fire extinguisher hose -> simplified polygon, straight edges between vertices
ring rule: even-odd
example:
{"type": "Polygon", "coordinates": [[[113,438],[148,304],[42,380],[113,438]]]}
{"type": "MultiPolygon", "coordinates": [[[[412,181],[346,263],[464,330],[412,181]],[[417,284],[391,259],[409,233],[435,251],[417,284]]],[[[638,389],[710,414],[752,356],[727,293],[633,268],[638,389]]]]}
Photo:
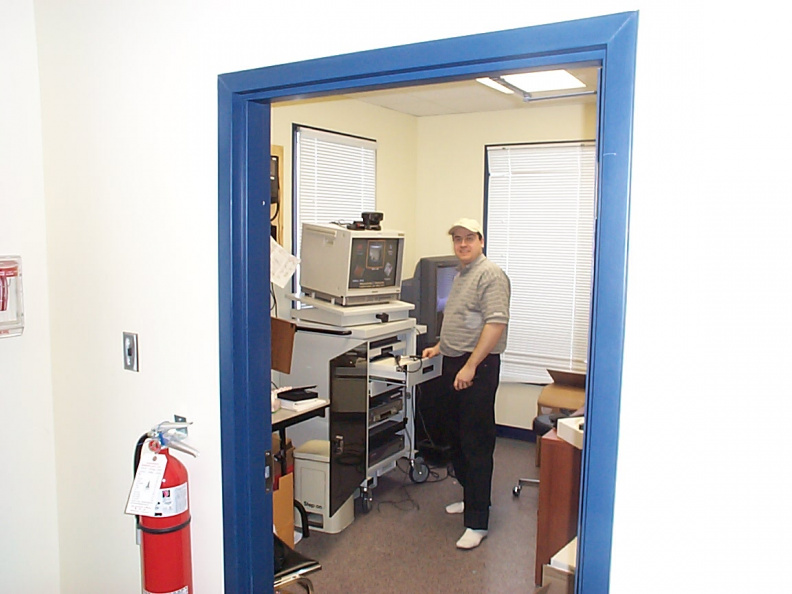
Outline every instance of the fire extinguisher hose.
{"type": "MultiPolygon", "coordinates": [[[[136,444],[134,452],[133,467],[133,477],[137,471],[140,460],[142,448],[146,441],[149,437],[148,433],[141,435],[136,444]]],[[[135,520],[137,529],[142,529],[142,526],[140,522],[140,516],[135,514],[135,520]]]]}
{"type": "MultiPolygon", "coordinates": [[[[134,452],[133,467],[133,477],[137,471],[140,460],[142,448],[145,443],[148,438],[149,440],[149,435],[146,433],[141,436],[138,440],[136,444],[134,452]]],[[[139,528],[141,527],[139,515],[135,515],[136,526],[139,528]]]]}
{"type": "Polygon", "coordinates": [[[137,470],[140,460],[142,448],[146,441],[151,437],[146,433],[141,436],[138,440],[135,447],[133,463],[133,477],[137,470]]]}

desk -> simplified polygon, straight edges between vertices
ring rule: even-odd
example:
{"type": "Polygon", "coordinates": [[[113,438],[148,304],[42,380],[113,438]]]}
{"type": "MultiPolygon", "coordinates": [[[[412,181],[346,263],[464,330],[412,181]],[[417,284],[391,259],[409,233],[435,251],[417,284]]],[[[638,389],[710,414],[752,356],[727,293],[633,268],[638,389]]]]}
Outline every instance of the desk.
{"type": "Polygon", "coordinates": [[[542,437],[537,529],[535,572],[535,584],[541,584],[543,566],[551,563],[551,557],[557,553],[577,535],[578,510],[581,468],[581,451],[557,436],[557,430],[553,429],[542,437]]]}
{"type": "Polygon", "coordinates": [[[281,437],[285,440],[285,428],[317,416],[324,416],[325,410],[330,404],[329,400],[321,399],[317,399],[313,406],[305,410],[297,411],[281,408],[272,413],[272,430],[281,433],[281,437]]]}
{"type": "Polygon", "coordinates": [[[294,547],[294,519],[293,508],[297,508],[301,516],[304,537],[308,535],[308,518],[303,506],[294,500],[294,490],[293,475],[288,473],[286,428],[315,417],[323,416],[330,403],[329,400],[318,399],[307,410],[297,411],[280,408],[272,414],[272,430],[278,433],[278,439],[273,435],[273,450],[276,446],[278,450],[273,452],[275,461],[280,463],[280,470],[279,489],[273,491],[273,523],[277,533],[290,547],[294,547]],[[279,440],[279,446],[274,443],[279,440]]]}
{"type": "Polygon", "coordinates": [[[272,413],[272,430],[279,432],[281,448],[279,452],[272,452],[282,465],[282,473],[286,475],[286,461],[283,448],[286,446],[286,428],[315,417],[324,417],[326,410],[330,404],[329,400],[322,399],[318,399],[311,407],[301,411],[297,411],[281,408],[272,413]]]}

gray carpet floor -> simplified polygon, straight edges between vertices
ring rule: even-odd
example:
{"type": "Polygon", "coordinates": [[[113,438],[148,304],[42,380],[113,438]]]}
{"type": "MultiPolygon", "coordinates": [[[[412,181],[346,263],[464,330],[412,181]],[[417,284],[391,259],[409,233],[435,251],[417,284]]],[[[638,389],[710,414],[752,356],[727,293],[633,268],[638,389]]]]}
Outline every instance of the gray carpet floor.
{"type": "Polygon", "coordinates": [[[355,520],[348,528],[334,535],[313,531],[295,546],[298,551],[319,561],[324,568],[310,577],[318,594],[427,592],[435,594],[500,593],[533,593],[537,506],[538,490],[532,486],[524,486],[518,498],[511,493],[518,477],[538,477],[539,469],[534,463],[535,443],[498,437],[496,448],[489,535],[478,548],[468,551],[458,550],[454,544],[464,531],[462,516],[445,514],[444,507],[449,503],[461,500],[462,490],[445,465],[431,466],[431,475],[425,483],[415,484],[407,477],[408,460],[401,460],[397,468],[378,479],[371,511],[363,513],[360,499],[355,500],[355,520]]]}

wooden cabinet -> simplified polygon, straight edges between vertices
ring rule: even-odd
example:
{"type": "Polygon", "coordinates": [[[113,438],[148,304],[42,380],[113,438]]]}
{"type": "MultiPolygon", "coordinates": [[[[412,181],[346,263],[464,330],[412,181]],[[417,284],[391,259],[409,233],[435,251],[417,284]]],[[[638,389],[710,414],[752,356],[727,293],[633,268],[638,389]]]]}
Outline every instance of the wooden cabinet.
{"type": "Polygon", "coordinates": [[[551,557],[555,554],[577,535],[578,512],[581,468],[581,451],[559,437],[554,429],[542,436],[537,529],[535,572],[535,584],[542,584],[542,566],[550,563],[551,557]]]}

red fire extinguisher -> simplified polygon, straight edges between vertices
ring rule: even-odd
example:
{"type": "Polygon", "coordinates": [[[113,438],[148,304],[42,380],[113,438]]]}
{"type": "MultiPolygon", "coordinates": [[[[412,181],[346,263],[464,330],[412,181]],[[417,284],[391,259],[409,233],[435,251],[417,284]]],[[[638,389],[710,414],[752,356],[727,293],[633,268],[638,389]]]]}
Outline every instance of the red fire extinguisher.
{"type": "Polygon", "coordinates": [[[149,509],[137,516],[137,526],[139,537],[143,594],[193,594],[191,551],[191,543],[188,474],[184,464],[172,455],[168,449],[180,450],[195,456],[197,451],[180,441],[184,435],[176,429],[187,427],[187,423],[162,423],[138,441],[135,454],[135,468],[137,472],[143,446],[153,453],[152,461],[164,456],[165,464],[159,489],[155,488],[152,504],[149,509]]]}

